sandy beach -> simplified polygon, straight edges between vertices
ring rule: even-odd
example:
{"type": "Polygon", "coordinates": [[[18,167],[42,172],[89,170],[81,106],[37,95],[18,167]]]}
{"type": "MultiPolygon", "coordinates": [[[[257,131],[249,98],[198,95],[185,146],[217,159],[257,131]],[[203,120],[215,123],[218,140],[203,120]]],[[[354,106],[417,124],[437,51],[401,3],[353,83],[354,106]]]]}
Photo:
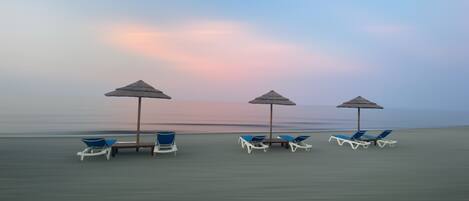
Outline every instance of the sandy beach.
{"type": "MultiPolygon", "coordinates": [[[[383,149],[375,147],[353,151],[349,146],[340,146],[326,141],[332,132],[312,133],[309,142],[313,147],[311,152],[298,151],[296,154],[278,146],[273,147],[266,153],[257,151],[250,155],[237,144],[237,135],[230,134],[218,135],[214,134],[200,135],[177,135],[177,143],[180,150],[177,156],[170,154],[153,157],[146,151],[137,153],[132,150],[123,151],[107,162],[104,157],[87,158],[82,163],[75,154],[85,147],[78,138],[0,138],[0,200],[363,200],[469,200],[469,179],[467,154],[469,154],[469,127],[426,129],[397,130],[389,137],[400,141],[396,147],[383,149]]],[[[152,141],[153,137],[145,136],[144,141],[152,141]]],[[[118,140],[129,140],[133,138],[123,138],[118,140]]]]}

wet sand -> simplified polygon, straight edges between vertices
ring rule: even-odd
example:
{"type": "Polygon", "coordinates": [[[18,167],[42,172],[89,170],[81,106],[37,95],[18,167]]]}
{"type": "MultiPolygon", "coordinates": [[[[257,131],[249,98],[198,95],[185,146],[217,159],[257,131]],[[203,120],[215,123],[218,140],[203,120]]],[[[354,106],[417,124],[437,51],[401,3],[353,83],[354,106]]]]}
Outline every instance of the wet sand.
{"type": "MultiPolygon", "coordinates": [[[[399,141],[396,147],[383,149],[376,147],[365,149],[353,150],[349,147],[326,142],[329,136],[337,133],[310,133],[309,143],[314,146],[311,152],[298,151],[296,154],[278,146],[273,147],[266,153],[257,150],[249,156],[237,143],[238,135],[229,134],[219,135],[177,135],[177,142],[179,150],[177,156],[169,154],[152,157],[144,150],[138,154],[132,150],[122,151],[113,159],[106,161],[104,156],[88,158],[81,162],[75,153],[85,148],[79,138],[0,138],[0,200],[161,200],[369,200],[469,200],[469,127],[454,128],[397,130],[389,137],[399,141]]],[[[155,138],[146,136],[145,141],[151,141],[155,138]]],[[[133,138],[122,137],[118,140],[129,140],[133,138]]]]}

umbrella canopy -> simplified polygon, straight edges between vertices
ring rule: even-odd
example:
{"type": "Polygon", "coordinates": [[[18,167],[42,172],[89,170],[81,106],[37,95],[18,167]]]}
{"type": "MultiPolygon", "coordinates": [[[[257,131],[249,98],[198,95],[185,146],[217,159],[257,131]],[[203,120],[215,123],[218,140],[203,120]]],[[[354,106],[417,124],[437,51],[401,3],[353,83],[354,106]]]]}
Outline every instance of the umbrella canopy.
{"type": "Polygon", "coordinates": [[[270,104],[270,139],[272,139],[272,128],[273,106],[274,104],[279,105],[296,105],[296,104],[287,98],[284,97],[276,92],[272,90],[271,91],[259,97],[258,97],[251,101],[249,101],[249,103],[254,104],[270,104]]]}
{"type": "Polygon", "coordinates": [[[138,99],[138,108],[137,131],[137,136],[136,143],[139,144],[140,134],[140,130],[141,108],[141,99],[144,98],[153,98],[170,99],[172,98],[165,94],[161,91],[156,89],[150,85],[141,80],[137,81],[124,87],[118,88],[115,90],[111,92],[105,94],[105,96],[128,97],[137,97],[138,99]]]}
{"type": "Polygon", "coordinates": [[[248,103],[255,104],[268,104],[287,105],[296,105],[295,103],[284,97],[276,92],[272,90],[271,91],[259,97],[258,97],[248,103]]]}
{"type": "Polygon", "coordinates": [[[339,108],[357,108],[358,110],[358,125],[357,130],[360,131],[360,112],[361,108],[366,109],[384,109],[383,107],[362,97],[360,96],[357,97],[349,101],[345,102],[340,105],[336,106],[339,108]]]}
{"type": "Polygon", "coordinates": [[[170,99],[172,98],[165,94],[161,91],[156,89],[150,85],[141,80],[137,81],[124,87],[118,88],[114,91],[105,94],[105,96],[109,96],[128,97],[138,97],[155,98],[170,99]]]}

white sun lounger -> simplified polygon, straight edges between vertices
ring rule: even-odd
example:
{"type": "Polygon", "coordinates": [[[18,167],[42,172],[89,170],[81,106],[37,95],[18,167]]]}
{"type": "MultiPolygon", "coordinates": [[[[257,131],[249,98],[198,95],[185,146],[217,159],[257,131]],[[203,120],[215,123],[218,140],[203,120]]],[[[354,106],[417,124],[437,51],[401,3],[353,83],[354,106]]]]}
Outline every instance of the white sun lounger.
{"type": "Polygon", "coordinates": [[[359,131],[354,134],[355,135],[350,136],[346,135],[333,135],[329,138],[329,142],[333,141],[331,140],[336,140],[337,144],[341,146],[345,143],[348,143],[352,148],[354,150],[361,146],[364,148],[368,148],[371,143],[372,142],[361,141],[363,140],[358,140],[360,137],[364,135],[366,131],[359,131]]]}
{"type": "Polygon", "coordinates": [[[256,149],[257,150],[262,150],[267,153],[267,149],[270,147],[262,142],[265,138],[265,136],[259,136],[243,135],[245,136],[240,136],[238,140],[238,143],[240,143],[242,148],[246,147],[249,154],[251,154],[252,150],[256,149]]]}
{"type": "Polygon", "coordinates": [[[299,136],[295,138],[295,137],[288,135],[281,135],[277,137],[283,140],[288,141],[290,147],[292,152],[296,152],[296,151],[298,148],[303,149],[306,151],[311,151],[312,145],[308,144],[307,144],[303,141],[310,137],[308,136],[299,136]]]}
{"type": "Polygon", "coordinates": [[[336,136],[332,136],[329,138],[329,142],[331,142],[334,138],[337,141],[338,145],[342,146],[344,143],[348,143],[352,148],[352,149],[356,150],[359,146],[362,146],[364,148],[368,148],[371,143],[369,142],[361,141],[357,140],[353,140],[341,138],[336,136]]]}
{"type": "Polygon", "coordinates": [[[85,157],[92,156],[105,155],[107,160],[111,159],[110,158],[112,145],[117,141],[113,139],[107,140],[103,138],[85,138],[81,140],[88,146],[82,151],[81,152],[77,152],[77,154],[80,158],[81,161],[83,161],[85,157]]]}
{"type": "Polygon", "coordinates": [[[375,145],[377,145],[381,148],[383,148],[387,145],[391,147],[396,146],[394,145],[398,142],[396,140],[386,139],[384,139],[392,133],[392,130],[386,130],[377,136],[367,135],[363,135],[361,139],[361,140],[369,142],[375,142],[375,145]]]}
{"type": "Polygon", "coordinates": [[[154,153],[173,153],[173,151],[175,156],[176,156],[178,149],[175,140],[175,132],[171,131],[165,131],[163,132],[158,132],[157,135],[154,151],[154,153]]]}

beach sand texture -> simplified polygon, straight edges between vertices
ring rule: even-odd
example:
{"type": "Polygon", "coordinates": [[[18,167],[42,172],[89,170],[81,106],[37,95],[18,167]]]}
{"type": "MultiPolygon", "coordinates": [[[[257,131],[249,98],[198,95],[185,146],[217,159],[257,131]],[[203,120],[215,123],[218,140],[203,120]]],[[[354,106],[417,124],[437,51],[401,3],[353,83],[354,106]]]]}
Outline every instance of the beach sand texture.
{"type": "MultiPolygon", "coordinates": [[[[120,152],[116,157],[107,162],[104,156],[87,158],[82,163],[75,153],[85,148],[79,138],[0,138],[0,200],[59,200],[63,201],[84,200],[239,200],[422,200],[469,200],[469,127],[458,128],[396,130],[390,137],[399,141],[397,147],[381,149],[375,146],[365,149],[353,150],[349,147],[327,142],[329,136],[336,133],[312,133],[309,142],[313,147],[311,152],[300,151],[293,153],[276,145],[267,152],[257,151],[250,155],[237,144],[238,135],[227,134],[223,135],[177,135],[178,155],[169,154],[153,157],[145,150],[140,153],[129,150],[120,152]]],[[[145,136],[142,141],[151,141],[155,139],[145,136]]],[[[121,140],[129,140],[133,138],[117,138],[121,140]]]]}

